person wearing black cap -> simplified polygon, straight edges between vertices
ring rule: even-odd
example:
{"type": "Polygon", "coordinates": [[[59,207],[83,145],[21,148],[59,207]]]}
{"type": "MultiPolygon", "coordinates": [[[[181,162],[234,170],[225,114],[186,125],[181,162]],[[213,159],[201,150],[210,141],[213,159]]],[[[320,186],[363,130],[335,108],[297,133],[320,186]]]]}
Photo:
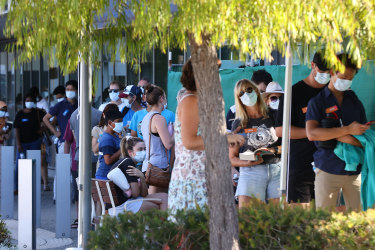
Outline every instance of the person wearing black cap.
{"type": "Polygon", "coordinates": [[[122,110],[123,118],[123,123],[124,127],[129,125],[130,122],[134,114],[138,111],[144,109],[144,108],[141,103],[142,103],[142,92],[141,88],[134,85],[131,85],[127,86],[124,92],[120,93],[119,97],[120,97],[122,101],[125,105],[124,109],[122,110]]]}
{"type": "MultiPolygon", "coordinates": [[[[326,85],[330,80],[330,71],[321,53],[316,52],[311,63],[312,68],[310,73],[305,79],[300,81],[293,85],[292,90],[291,115],[290,144],[289,165],[288,169],[287,198],[288,202],[301,203],[308,203],[313,199],[315,199],[314,186],[315,175],[312,164],[314,160],[313,155],[316,150],[314,143],[308,140],[305,127],[305,119],[309,100],[318,94],[326,85]]],[[[282,135],[283,112],[284,100],[281,96],[276,119],[276,135],[280,138],[282,135]]]]}
{"type": "Polygon", "coordinates": [[[107,175],[112,166],[119,158],[121,154],[120,149],[120,143],[121,139],[119,138],[119,134],[121,134],[123,129],[122,115],[120,111],[116,110],[108,110],[105,114],[106,126],[107,126],[105,131],[101,137],[99,143],[99,167],[96,173],[96,179],[107,179],[107,175]]]}

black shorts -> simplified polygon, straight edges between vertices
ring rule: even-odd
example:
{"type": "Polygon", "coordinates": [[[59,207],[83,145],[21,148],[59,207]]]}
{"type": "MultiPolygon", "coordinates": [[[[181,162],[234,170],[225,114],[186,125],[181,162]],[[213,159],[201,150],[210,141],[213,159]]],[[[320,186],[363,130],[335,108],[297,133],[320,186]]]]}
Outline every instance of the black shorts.
{"type": "Polygon", "coordinates": [[[313,200],[315,199],[314,180],[315,182],[315,173],[312,169],[306,169],[306,171],[301,172],[288,175],[287,198],[287,200],[290,204],[290,202],[299,203],[308,203],[313,200]]]}

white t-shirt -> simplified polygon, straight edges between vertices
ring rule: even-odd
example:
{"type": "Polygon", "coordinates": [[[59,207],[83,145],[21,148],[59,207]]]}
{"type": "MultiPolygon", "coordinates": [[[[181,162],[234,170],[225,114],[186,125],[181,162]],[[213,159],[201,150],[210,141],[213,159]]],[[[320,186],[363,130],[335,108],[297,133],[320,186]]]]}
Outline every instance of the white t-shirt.
{"type": "Polygon", "coordinates": [[[37,108],[44,109],[47,114],[49,111],[48,102],[43,98],[38,102],[37,103],[37,108]]]}

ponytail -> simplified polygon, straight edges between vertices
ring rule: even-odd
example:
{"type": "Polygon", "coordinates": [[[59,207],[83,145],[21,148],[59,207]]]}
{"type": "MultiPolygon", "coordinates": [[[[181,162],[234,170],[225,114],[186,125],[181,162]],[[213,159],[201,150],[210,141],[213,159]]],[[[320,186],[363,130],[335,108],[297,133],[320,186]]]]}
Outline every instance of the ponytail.
{"type": "Polygon", "coordinates": [[[134,146],[139,142],[143,142],[143,140],[137,137],[128,137],[128,139],[125,137],[124,136],[121,140],[120,145],[121,152],[121,156],[122,158],[129,157],[128,150],[133,150],[134,146]]]}

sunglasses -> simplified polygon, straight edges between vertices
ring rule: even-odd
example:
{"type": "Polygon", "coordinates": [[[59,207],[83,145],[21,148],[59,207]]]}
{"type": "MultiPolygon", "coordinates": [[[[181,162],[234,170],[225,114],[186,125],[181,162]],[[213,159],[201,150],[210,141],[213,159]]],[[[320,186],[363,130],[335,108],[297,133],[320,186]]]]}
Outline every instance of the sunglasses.
{"type": "Polygon", "coordinates": [[[2,106],[4,107],[0,108],[0,111],[7,111],[7,106],[2,106]]]}
{"type": "Polygon", "coordinates": [[[277,102],[275,101],[279,100],[279,97],[275,96],[271,96],[270,98],[271,102],[277,102]]]}
{"type": "Polygon", "coordinates": [[[254,90],[250,87],[248,88],[244,91],[240,91],[239,96],[240,97],[241,97],[246,93],[252,93],[254,90]]]}
{"type": "Polygon", "coordinates": [[[111,93],[117,93],[121,90],[117,89],[108,89],[108,92],[111,93]]]}

